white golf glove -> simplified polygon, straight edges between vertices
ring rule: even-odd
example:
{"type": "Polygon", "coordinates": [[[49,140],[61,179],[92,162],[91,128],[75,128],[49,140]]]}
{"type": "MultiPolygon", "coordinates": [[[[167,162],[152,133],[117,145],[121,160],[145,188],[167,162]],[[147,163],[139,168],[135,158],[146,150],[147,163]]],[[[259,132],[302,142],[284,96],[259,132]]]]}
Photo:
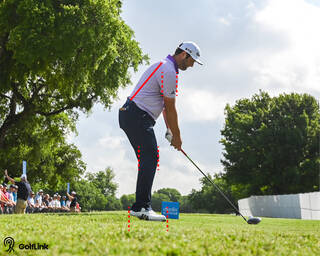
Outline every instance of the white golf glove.
{"type": "Polygon", "coordinates": [[[171,143],[173,136],[173,135],[170,129],[168,128],[165,135],[165,138],[171,143]]]}

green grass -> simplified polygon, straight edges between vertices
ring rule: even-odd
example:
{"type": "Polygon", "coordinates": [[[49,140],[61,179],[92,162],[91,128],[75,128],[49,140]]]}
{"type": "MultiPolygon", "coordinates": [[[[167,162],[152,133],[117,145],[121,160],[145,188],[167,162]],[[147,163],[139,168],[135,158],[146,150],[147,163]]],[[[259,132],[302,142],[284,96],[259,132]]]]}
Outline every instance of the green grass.
{"type": "Polygon", "coordinates": [[[193,214],[180,214],[180,220],[169,220],[169,231],[167,232],[165,223],[143,221],[135,218],[131,218],[131,231],[127,231],[128,219],[127,211],[117,212],[83,213],[79,214],[44,214],[22,215],[0,215],[0,255],[7,255],[3,242],[5,237],[10,236],[15,239],[15,251],[9,255],[114,255],[203,255],[320,255],[320,221],[263,218],[262,222],[258,225],[248,225],[239,217],[227,215],[193,214]],[[23,251],[18,248],[19,243],[46,243],[50,246],[48,251],[23,251]]]}

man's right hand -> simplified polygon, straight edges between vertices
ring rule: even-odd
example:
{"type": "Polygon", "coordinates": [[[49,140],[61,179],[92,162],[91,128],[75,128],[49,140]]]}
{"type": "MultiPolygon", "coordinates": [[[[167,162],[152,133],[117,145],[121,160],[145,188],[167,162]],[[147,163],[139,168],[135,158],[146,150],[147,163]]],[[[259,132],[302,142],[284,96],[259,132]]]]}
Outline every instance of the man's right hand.
{"type": "Polygon", "coordinates": [[[171,143],[172,146],[179,151],[181,151],[182,141],[180,135],[177,136],[173,135],[171,143]]]}
{"type": "Polygon", "coordinates": [[[7,169],[4,171],[5,176],[7,177],[8,176],[7,169]]]}

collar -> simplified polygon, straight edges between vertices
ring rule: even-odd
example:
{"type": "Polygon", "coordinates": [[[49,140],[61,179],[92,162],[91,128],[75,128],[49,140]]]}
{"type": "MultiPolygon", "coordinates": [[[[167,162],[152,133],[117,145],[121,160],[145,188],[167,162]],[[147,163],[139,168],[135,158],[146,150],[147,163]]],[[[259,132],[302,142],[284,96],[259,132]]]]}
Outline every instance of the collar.
{"type": "Polygon", "coordinates": [[[178,66],[174,58],[169,54],[167,57],[167,59],[168,59],[172,62],[173,62],[175,69],[176,73],[178,74],[179,73],[178,66]]]}

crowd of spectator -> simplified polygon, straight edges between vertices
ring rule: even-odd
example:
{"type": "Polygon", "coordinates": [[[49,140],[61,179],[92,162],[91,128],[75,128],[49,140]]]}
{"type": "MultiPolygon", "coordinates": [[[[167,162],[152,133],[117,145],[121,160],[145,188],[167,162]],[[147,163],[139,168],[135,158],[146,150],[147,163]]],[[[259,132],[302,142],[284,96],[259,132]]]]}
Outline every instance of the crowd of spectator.
{"type": "Polygon", "coordinates": [[[52,196],[51,198],[49,194],[44,194],[41,188],[36,195],[31,189],[30,185],[25,174],[21,175],[21,181],[16,181],[8,176],[6,169],[5,174],[6,179],[12,183],[9,187],[6,183],[0,184],[0,214],[25,213],[37,213],[60,212],[80,212],[81,208],[77,200],[76,192],[66,193],[66,196],[62,196],[57,193],[52,196]]]}

